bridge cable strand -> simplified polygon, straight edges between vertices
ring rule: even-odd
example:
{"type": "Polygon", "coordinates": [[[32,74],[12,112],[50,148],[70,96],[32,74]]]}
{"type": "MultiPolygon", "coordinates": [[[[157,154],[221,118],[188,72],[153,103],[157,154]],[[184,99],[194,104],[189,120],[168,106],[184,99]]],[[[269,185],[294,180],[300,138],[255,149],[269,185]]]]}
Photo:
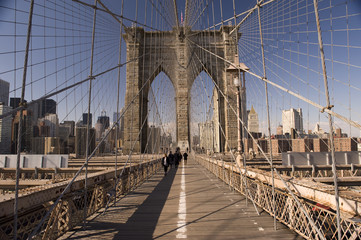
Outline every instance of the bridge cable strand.
{"type": "MultiPolygon", "coordinates": [[[[314,5],[316,21],[317,25],[318,39],[320,49],[322,69],[323,70],[323,74],[326,99],[327,106],[325,108],[330,109],[334,106],[331,106],[329,94],[328,83],[326,69],[322,38],[320,22],[318,8],[318,0],[314,0],[314,5]]],[[[334,137],[332,133],[329,137],[330,143],[332,163],[332,168],[334,184],[335,197],[337,217],[337,225],[338,239],[341,240],[342,238],[340,218],[340,214],[339,197],[338,183],[336,167],[335,151],[334,144],[334,137]]],[[[329,112],[328,116],[328,120],[330,132],[331,133],[333,132],[333,122],[331,114],[329,112]]]]}
{"type": "MultiPolygon", "coordinates": [[[[14,239],[17,239],[18,237],[17,231],[18,227],[18,198],[19,188],[20,166],[21,141],[22,134],[23,116],[23,111],[20,111],[19,124],[18,128],[17,141],[17,150],[16,173],[15,195],[14,210],[14,239]]],[[[23,75],[22,84],[22,88],[20,101],[20,105],[25,105],[24,99],[25,97],[25,86],[27,74],[28,62],[28,58],[30,43],[32,27],[33,12],[34,6],[34,0],[32,0],[30,4],[30,9],[28,19],[27,33],[26,40],[26,45],[24,61],[23,75]]]]}
{"type": "MultiPolygon", "coordinates": [[[[261,45],[262,60],[263,72],[263,78],[266,79],[266,72],[265,57],[264,50],[263,37],[261,20],[260,5],[262,2],[262,0],[257,0],[257,4],[258,20],[259,30],[261,45]]],[[[268,93],[268,87],[266,81],[264,85],[265,87],[265,91],[267,118],[268,136],[271,136],[271,128],[270,117],[268,93]]],[[[274,173],[273,171],[272,171],[271,170],[272,184],[272,206],[274,218],[274,229],[277,230],[276,220],[276,216],[275,195],[274,173]]],[[[273,163],[272,146],[271,137],[269,137],[269,145],[270,151],[269,149],[270,155],[270,168],[273,169],[273,163]]]]}
{"type": "Polygon", "coordinates": [[[240,68],[239,66],[236,66],[231,62],[218,55],[208,51],[201,46],[189,39],[187,40],[191,42],[191,43],[205,51],[206,51],[215,56],[228,63],[234,67],[246,72],[259,79],[260,79],[265,82],[284,91],[289,94],[294,96],[322,110],[323,108],[324,112],[325,112],[330,114],[359,129],[361,129],[361,125],[354,121],[348,119],[342,115],[334,112],[330,110],[327,107],[326,109],[322,106],[298,94],[289,90],[286,88],[281,86],[276,83],[271,81],[256,74],[248,70],[240,68]]]}
{"type": "MultiPolygon", "coordinates": [[[[352,139],[352,141],[355,141],[355,139],[352,139]]],[[[312,70],[312,69],[311,68],[311,70],[312,70]]],[[[322,108],[323,108],[323,107],[322,106],[322,108]]],[[[352,112],[352,109],[351,110],[352,112]]]]}
{"type": "MultiPolygon", "coordinates": [[[[117,179],[118,158],[118,142],[120,127],[119,129],[120,123],[120,121],[118,121],[118,117],[120,114],[120,102],[121,74],[120,68],[118,68],[117,81],[117,96],[116,115],[116,119],[115,140],[114,138],[115,144],[115,159],[114,168],[115,166],[114,178],[117,179]]],[[[121,19],[120,28],[119,50],[119,54],[118,63],[119,65],[121,63],[122,55],[122,39],[123,31],[123,19],[121,19]]],[[[114,205],[116,205],[117,188],[114,184],[114,194],[115,196],[114,201],[114,205]]],[[[121,3],[121,15],[123,15],[124,5],[124,0],[122,0],[121,3]]]]}

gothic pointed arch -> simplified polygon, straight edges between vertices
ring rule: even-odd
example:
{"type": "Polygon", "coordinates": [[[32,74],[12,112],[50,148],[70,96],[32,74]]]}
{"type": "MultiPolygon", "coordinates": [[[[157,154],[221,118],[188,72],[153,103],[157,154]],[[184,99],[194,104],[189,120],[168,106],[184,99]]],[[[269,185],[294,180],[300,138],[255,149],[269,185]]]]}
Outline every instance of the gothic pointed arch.
{"type": "MultiPolygon", "coordinates": [[[[164,72],[171,81],[175,90],[176,114],[176,141],[181,148],[189,148],[190,132],[190,90],[194,80],[200,72],[205,71],[218,85],[218,90],[225,94],[219,96],[219,113],[222,117],[226,139],[234,139],[234,127],[236,123],[236,118],[231,110],[231,106],[235,107],[235,101],[225,103],[225,98],[234,99],[234,93],[229,74],[225,70],[227,66],[224,61],[216,57],[215,54],[232,62],[237,48],[239,35],[238,31],[230,32],[235,26],[223,26],[218,30],[193,31],[188,27],[181,27],[182,35],[178,34],[176,30],[160,32],[148,32],[140,27],[129,27],[123,37],[127,45],[126,87],[125,106],[130,106],[125,115],[124,144],[124,152],[134,151],[144,153],[148,130],[141,126],[147,119],[147,98],[150,86],[152,82],[160,72],[164,72]]],[[[226,144],[230,149],[236,147],[237,142],[232,140],[226,144]]]]}

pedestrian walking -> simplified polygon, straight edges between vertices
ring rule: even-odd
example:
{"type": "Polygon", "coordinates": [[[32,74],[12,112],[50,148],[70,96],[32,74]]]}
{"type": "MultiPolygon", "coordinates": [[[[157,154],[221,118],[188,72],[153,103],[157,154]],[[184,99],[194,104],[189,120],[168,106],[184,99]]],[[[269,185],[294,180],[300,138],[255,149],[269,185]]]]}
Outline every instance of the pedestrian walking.
{"type": "Polygon", "coordinates": [[[183,155],[184,163],[184,165],[188,165],[187,164],[188,153],[186,151],[183,155]]]}
{"type": "Polygon", "coordinates": [[[178,148],[177,147],[176,152],[174,155],[175,163],[175,167],[178,168],[180,161],[181,163],[182,155],[180,151],[180,148],[178,148]]]}
{"type": "Polygon", "coordinates": [[[173,168],[175,163],[174,154],[173,156],[172,152],[171,150],[168,156],[169,160],[170,168],[173,168]]]}
{"type": "Polygon", "coordinates": [[[162,163],[164,170],[164,175],[167,175],[168,168],[170,164],[169,163],[169,159],[166,154],[164,154],[164,158],[162,159],[162,163]]]}

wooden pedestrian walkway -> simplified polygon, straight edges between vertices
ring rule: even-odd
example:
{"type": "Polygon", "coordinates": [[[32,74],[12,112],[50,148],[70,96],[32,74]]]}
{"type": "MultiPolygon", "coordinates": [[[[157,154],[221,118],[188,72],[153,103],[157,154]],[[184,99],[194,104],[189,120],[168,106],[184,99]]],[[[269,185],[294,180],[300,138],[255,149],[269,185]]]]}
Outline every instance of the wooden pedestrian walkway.
{"type": "Polygon", "coordinates": [[[233,192],[223,183],[201,166],[190,159],[186,165],[180,164],[179,169],[171,169],[166,177],[161,171],[132,193],[118,202],[116,206],[108,209],[105,214],[95,215],[89,219],[86,231],[79,226],[60,239],[175,239],[179,238],[186,239],[303,239],[280,223],[277,224],[278,230],[273,230],[273,219],[265,212],[260,211],[260,215],[258,216],[250,200],[247,207],[244,196],[233,192]]]}

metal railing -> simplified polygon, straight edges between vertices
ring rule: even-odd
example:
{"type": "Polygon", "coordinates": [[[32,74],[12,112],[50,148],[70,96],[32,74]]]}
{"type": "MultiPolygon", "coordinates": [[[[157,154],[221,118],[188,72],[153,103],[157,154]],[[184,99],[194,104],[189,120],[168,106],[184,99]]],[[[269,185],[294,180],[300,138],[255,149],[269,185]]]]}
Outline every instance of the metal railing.
{"type": "MultiPolygon", "coordinates": [[[[49,216],[43,223],[32,239],[56,239],[79,224],[83,221],[83,212],[86,207],[88,217],[93,214],[113,201],[116,193],[118,199],[126,195],[144,182],[161,168],[161,161],[158,159],[152,161],[140,163],[125,167],[117,185],[115,192],[114,190],[115,181],[114,174],[115,169],[88,174],[87,201],[84,200],[84,176],[80,176],[71,186],[71,190],[62,197],[49,216]]],[[[37,191],[19,196],[19,208],[17,237],[19,239],[28,239],[33,231],[41,221],[57,198],[68,183],[68,181],[40,187],[37,191]]],[[[5,240],[13,238],[14,233],[13,224],[14,216],[10,214],[6,215],[3,213],[0,219],[0,239],[5,240]]],[[[13,199],[0,203],[0,209],[5,209],[13,203],[13,199]]]]}
{"type": "MultiPolygon", "coordinates": [[[[248,198],[252,199],[256,205],[273,216],[272,203],[272,188],[271,184],[267,184],[256,179],[253,179],[248,176],[241,176],[239,172],[233,166],[203,157],[197,156],[196,161],[207,169],[220,179],[248,198]]],[[[296,203],[294,198],[287,191],[281,190],[276,188],[275,193],[276,219],[306,239],[321,239],[315,232],[310,222],[301,210],[296,203]]],[[[324,206],[302,197],[298,197],[307,213],[313,220],[326,239],[338,239],[336,212],[330,208],[324,206]]],[[[361,224],[359,220],[345,217],[341,217],[341,231],[342,239],[352,240],[361,239],[361,224]]]]}

